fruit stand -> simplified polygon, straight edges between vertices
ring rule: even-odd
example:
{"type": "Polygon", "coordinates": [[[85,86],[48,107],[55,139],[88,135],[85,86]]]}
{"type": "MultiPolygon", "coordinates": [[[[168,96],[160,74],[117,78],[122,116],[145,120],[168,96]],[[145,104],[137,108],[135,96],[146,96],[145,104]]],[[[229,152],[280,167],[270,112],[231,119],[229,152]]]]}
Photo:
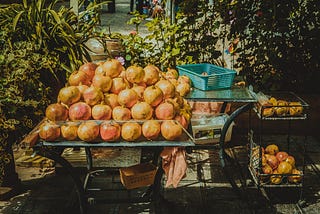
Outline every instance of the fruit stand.
{"type": "MultiPolygon", "coordinates": [[[[159,200],[161,185],[161,180],[164,173],[159,155],[164,148],[171,147],[187,148],[190,152],[197,149],[210,149],[219,150],[220,164],[228,180],[237,194],[241,197],[240,188],[226,168],[227,163],[235,164],[225,152],[225,138],[230,126],[238,115],[252,108],[256,100],[246,87],[232,86],[233,77],[228,85],[222,84],[218,90],[201,90],[190,86],[190,79],[185,75],[179,75],[176,70],[170,69],[166,72],[162,72],[154,66],[149,65],[144,68],[137,66],[131,66],[126,69],[115,60],[108,60],[97,65],[87,63],[71,74],[68,81],[68,85],[59,91],[58,102],[48,106],[46,110],[46,119],[31,132],[31,145],[37,153],[53,160],[64,168],[70,175],[74,182],[80,206],[80,213],[85,213],[87,203],[94,203],[100,200],[93,195],[89,195],[90,183],[93,177],[104,171],[93,169],[91,148],[143,148],[152,150],[153,154],[152,165],[150,173],[144,171],[145,179],[155,175],[154,182],[149,187],[143,197],[136,198],[131,201],[142,201],[159,200]],[[198,144],[192,136],[191,113],[188,101],[223,102],[222,113],[227,103],[238,103],[240,107],[233,111],[225,122],[222,128],[219,143],[209,144],[198,144]],[[85,148],[87,160],[87,167],[88,173],[83,183],[72,166],[61,154],[64,148],[85,148]]],[[[120,175],[125,176],[126,171],[120,171],[120,175]]],[[[205,78],[212,79],[211,75],[206,74],[205,78]]],[[[123,183],[126,178],[122,177],[123,183]]]]}

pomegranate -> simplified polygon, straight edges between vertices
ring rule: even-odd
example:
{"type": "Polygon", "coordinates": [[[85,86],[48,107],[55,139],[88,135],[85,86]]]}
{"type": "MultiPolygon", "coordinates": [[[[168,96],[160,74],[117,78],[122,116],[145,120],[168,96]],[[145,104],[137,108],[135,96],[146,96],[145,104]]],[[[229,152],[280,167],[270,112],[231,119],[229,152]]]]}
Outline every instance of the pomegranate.
{"type": "Polygon", "coordinates": [[[271,166],[273,170],[277,168],[279,164],[279,162],[275,155],[265,154],[266,160],[267,160],[267,164],[271,166]]]}
{"type": "Polygon", "coordinates": [[[108,122],[110,121],[106,121],[100,124],[100,135],[102,139],[102,140],[107,141],[115,141],[119,139],[121,134],[121,127],[118,123],[108,122]]]}
{"type": "Polygon", "coordinates": [[[272,174],[273,172],[273,171],[272,167],[267,164],[266,165],[262,167],[262,172],[265,174],[272,174]]]}
{"type": "Polygon", "coordinates": [[[156,84],[156,86],[160,88],[163,93],[164,97],[164,99],[171,98],[173,98],[175,95],[175,86],[168,80],[163,79],[159,81],[156,84]]]}
{"type": "Polygon", "coordinates": [[[180,96],[184,97],[185,96],[190,92],[191,88],[189,84],[185,83],[180,83],[176,86],[176,90],[180,95],[180,96]]]}
{"type": "Polygon", "coordinates": [[[69,77],[68,82],[70,86],[77,86],[81,84],[86,85],[90,86],[89,85],[91,84],[91,80],[85,72],[81,71],[74,71],[74,73],[73,71],[69,77]]]}
{"type": "Polygon", "coordinates": [[[159,87],[155,86],[148,86],[144,91],[143,95],[144,101],[151,105],[153,107],[155,107],[160,104],[163,100],[163,93],[161,89],[159,87]]]}
{"type": "Polygon", "coordinates": [[[123,68],[121,63],[118,60],[114,59],[108,59],[102,66],[103,69],[105,73],[105,75],[110,76],[112,78],[118,77],[120,73],[121,73],[123,68]]]}
{"type": "Polygon", "coordinates": [[[95,75],[105,75],[105,72],[102,65],[100,65],[96,68],[95,73],[95,75]]]}
{"type": "Polygon", "coordinates": [[[143,81],[144,83],[145,81],[146,85],[153,85],[157,82],[159,81],[160,77],[159,72],[160,72],[159,68],[154,65],[147,65],[144,69],[145,73],[143,81]]]}
{"type": "Polygon", "coordinates": [[[145,87],[140,85],[136,85],[131,88],[136,92],[138,96],[138,100],[142,101],[143,99],[143,95],[145,88],[145,87]]]}
{"type": "Polygon", "coordinates": [[[301,173],[303,172],[297,169],[293,169],[291,173],[294,175],[288,176],[288,181],[292,183],[297,183],[301,182],[303,173],[301,173]]]}
{"type": "Polygon", "coordinates": [[[132,118],[136,120],[148,120],[152,118],[153,114],[153,108],[148,103],[144,102],[139,102],[132,106],[131,111],[132,118]]]}
{"type": "Polygon", "coordinates": [[[126,81],[121,77],[116,77],[118,78],[113,78],[112,81],[112,85],[110,89],[110,92],[115,94],[119,94],[119,92],[129,87],[126,81]]]}
{"type": "Polygon", "coordinates": [[[96,120],[110,120],[112,115],[112,108],[110,106],[102,104],[98,104],[92,107],[92,118],[96,120]]]}
{"type": "Polygon", "coordinates": [[[73,121],[76,120],[89,120],[91,117],[91,107],[87,104],[84,102],[79,102],[70,106],[69,111],[69,119],[73,121]]]}
{"type": "Polygon", "coordinates": [[[165,78],[168,79],[178,79],[179,75],[178,71],[174,69],[170,68],[168,68],[166,73],[165,74],[165,78]]]}
{"type": "Polygon", "coordinates": [[[74,122],[69,122],[61,126],[61,134],[64,139],[69,140],[73,140],[77,139],[78,135],[77,136],[78,124],[74,122]]]}
{"type": "Polygon", "coordinates": [[[49,120],[54,121],[62,121],[67,120],[68,116],[68,110],[66,106],[62,104],[58,103],[54,103],[47,106],[45,113],[46,116],[49,120]]]}
{"type": "Polygon", "coordinates": [[[113,110],[112,113],[112,117],[114,120],[121,121],[126,121],[131,119],[131,113],[130,109],[129,109],[125,107],[120,106],[116,106],[113,110]]]}
{"type": "Polygon", "coordinates": [[[175,116],[175,112],[173,104],[168,102],[163,102],[156,107],[155,112],[156,118],[160,120],[169,120],[174,118],[175,116]]]}
{"type": "Polygon", "coordinates": [[[132,89],[125,89],[121,91],[120,91],[118,95],[118,102],[119,104],[127,107],[127,108],[131,108],[136,102],[137,104],[138,98],[138,94],[132,89]]]}
{"type": "Polygon", "coordinates": [[[141,135],[141,125],[136,122],[127,122],[123,124],[121,130],[121,136],[124,140],[129,141],[134,141],[138,139],[141,135]]]}
{"type": "Polygon", "coordinates": [[[183,128],[187,129],[188,127],[188,122],[186,118],[183,114],[178,114],[180,115],[176,115],[174,119],[179,122],[182,126],[183,128]]]}
{"type": "Polygon", "coordinates": [[[103,75],[94,75],[93,79],[92,80],[92,86],[93,86],[99,89],[103,92],[108,92],[111,88],[112,84],[112,80],[109,76],[103,75]]]}
{"type": "Polygon", "coordinates": [[[98,65],[92,62],[87,62],[80,66],[78,70],[83,72],[87,74],[88,78],[91,80],[95,74],[95,71],[98,66],[96,66],[98,65]]]}
{"type": "Polygon", "coordinates": [[[108,105],[113,109],[117,106],[119,106],[118,99],[118,95],[116,94],[106,94],[105,97],[104,101],[106,105],[107,104],[108,105]]]}
{"type": "Polygon", "coordinates": [[[279,150],[278,146],[274,144],[272,144],[268,145],[265,149],[265,153],[268,154],[274,155],[279,152],[279,150]]]}
{"type": "Polygon", "coordinates": [[[179,84],[177,79],[167,79],[175,86],[177,86],[179,84]]]}
{"type": "Polygon", "coordinates": [[[68,106],[79,101],[81,97],[81,94],[77,86],[68,86],[61,89],[60,90],[58,96],[58,101],[62,102],[64,104],[68,105],[68,106]]]}
{"type": "Polygon", "coordinates": [[[280,174],[290,174],[292,170],[292,165],[289,163],[285,161],[281,161],[283,162],[280,162],[277,168],[277,170],[279,173],[280,174]]]}
{"type": "Polygon", "coordinates": [[[83,93],[87,88],[88,90],[89,86],[80,84],[80,85],[77,86],[79,90],[81,95],[81,99],[83,100],[83,93]]]}
{"type": "Polygon", "coordinates": [[[99,124],[94,121],[85,121],[79,125],[77,132],[78,137],[82,140],[87,142],[91,142],[95,140],[96,140],[99,135],[99,124]]]}
{"type": "Polygon", "coordinates": [[[288,153],[283,151],[279,151],[281,152],[276,153],[276,156],[279,162],[281,162],[285,160],[286,158],[287,160],[288,154],[288,153]]]}
{"type": "Polygon", "coordinates": [[[142,132],[143,136],[149,140],[155,140],[159,135],[161,130],[161,126],[159,121],[153,120],[146,120],[142,125],[142,132]]]}
{"type": "Polygon", "coordinates": [[[191,81],[190,77],[189,77],[185,75],[182,75],[178,77],[178,83],[186,83],[190,85],[191,87],[191,81]]]}
{"type": "Polygon", "coordinates": [[[174,121],[170,120],[166,120],[162,122],[161,127],[161,133],[163,137],[167,140],[175,140],[182,135],[183,131],[181,126],[177,123],[174,121]]]}
{"type": "Polygon", "coordinates": [[[277,170],[274,170],[273,173],[274,174],[270,176],[270,182],[273,184],[280,184],[282,181],[282,177],[277,170]]]}
{"type": "Polygon", "coordinates": [[[169,98],[165,100],[165,102],[170,103],[174,106],[175,113],[176,112],[180,112],[180,106],[178,102],[177,103],[178,100],[176,98],[172,99],[174,98],[169,98]]]}
{"type": "Polygon", "coordinates": [[[295,158],[293,156],[289,155],[285,160],[287,162],[291,164],[294,169],[295,166],[295,158]]]}
{"type": "Polygon", "coordinates": [[[83,92],[83,96],[84,100],[88,105],[93,106],[99,103],[104,100],[104,96],[101,90],[94,87],[95,86],[91,86],[83,92]]]}
{"type": "Polygon", "coordinates": [[[44,123],[39,127],[39,137],[44,140],[49,141],[53,141],[60,137],[60,127],[56,124],[53,122],[49,121],[44,123]]]}
{"type": "Polygon", "coordinates": [[[139,83],[143,81],[145,74],[145,72],[143,68],[139,66],[133,65],[129,67],[128,67],[125,72],[125,76],[127,80],[131,83],[139,83]]]}

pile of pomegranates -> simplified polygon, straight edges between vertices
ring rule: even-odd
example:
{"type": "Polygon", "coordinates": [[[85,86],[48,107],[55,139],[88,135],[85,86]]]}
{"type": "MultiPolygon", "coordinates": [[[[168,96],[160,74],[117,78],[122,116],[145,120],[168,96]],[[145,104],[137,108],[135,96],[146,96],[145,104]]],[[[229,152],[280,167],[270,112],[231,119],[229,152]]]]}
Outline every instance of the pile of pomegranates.
{"type": "Polygon", "coordinates": [[[66,86],[59,91],[57,102],[47,106],[46,113],[47,122],[40,127],[39,134],[40,138],[49,141],[70,140],[82,140],[88,142],[115,141],[123,140],[128,141],[135,141],[139,139],[155,140],[161,137],[167,140],[177,140],[183,133],[183,128],[187,128],[190,122],[191,116],[191,108],[184,96],[189,93],[191,86],[191,81],[188,76],[180,76],[176,70],[171,68],[164,72],[160,70],[157,66],[150,64],[144,67],[137,65],[133,65],[126,68],[116,59],[109,59],[103,62],[95,63],[91,62],[85,63],[81,66],[69,76],[66,86]]]}
{"type": "Polygon", "coordinates": [[[296,166],[295,158],[291,155],[284,151],[279,151],[279,147],[274,144],[269,144],[265,148],[261,147],[261,169],[262,173],[263,173],[261,177],[264,181],[269,180],[271,184],[282,184],[288,182],[293,183],[297,183],[301,182],[302,178],[302,171],[298,170],[296,166]]]}

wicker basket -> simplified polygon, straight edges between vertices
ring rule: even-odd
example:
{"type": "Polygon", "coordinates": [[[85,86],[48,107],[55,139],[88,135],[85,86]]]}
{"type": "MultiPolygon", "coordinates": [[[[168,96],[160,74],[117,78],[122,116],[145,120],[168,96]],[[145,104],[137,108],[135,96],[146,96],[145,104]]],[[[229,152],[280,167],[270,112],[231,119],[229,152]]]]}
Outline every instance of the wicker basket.
{"type": "Polygon", "coordinates": [[[202,90],[210,90],[223,89],[230,88],[232,85],[234,78],[236,74],[236,71],[221,67],[206,63],[201,63],[203,64],[189,64],[177,66],[178,72],[179,70],[179,75],[185,75],[189,76],[192,81],[194,87],[199,89],[202,90]]]}
{"type": "Polygon", "coordinates": [[[143,164],[134,165],[129,167],[121,168],[119,169],[120,173],[120,179],[122,184],[128,189],[132,189],[151,185],[153,184],[157,169],[157,167],[152,164],[148,163],[141,163],[143,164]]]}

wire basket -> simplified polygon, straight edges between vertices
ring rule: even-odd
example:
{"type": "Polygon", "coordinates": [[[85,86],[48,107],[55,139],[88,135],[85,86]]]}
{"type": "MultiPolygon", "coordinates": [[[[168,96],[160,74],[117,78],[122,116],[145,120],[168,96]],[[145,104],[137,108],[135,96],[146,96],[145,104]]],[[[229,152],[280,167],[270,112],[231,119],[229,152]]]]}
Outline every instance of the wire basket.
{"type": "Polygon", "coordinates": [[[234,78],[236,74],[236,71],[225,68],[210,64],[206,63],[203,63],[199,64],[189,64],[177,66],[178,72],[179,70],[179,75],[184,75],[189,76],[192,81],[194,87],[199,89],[202,90],[210,90],[223,89],[230,88],[232,85],[234,78]]]}

